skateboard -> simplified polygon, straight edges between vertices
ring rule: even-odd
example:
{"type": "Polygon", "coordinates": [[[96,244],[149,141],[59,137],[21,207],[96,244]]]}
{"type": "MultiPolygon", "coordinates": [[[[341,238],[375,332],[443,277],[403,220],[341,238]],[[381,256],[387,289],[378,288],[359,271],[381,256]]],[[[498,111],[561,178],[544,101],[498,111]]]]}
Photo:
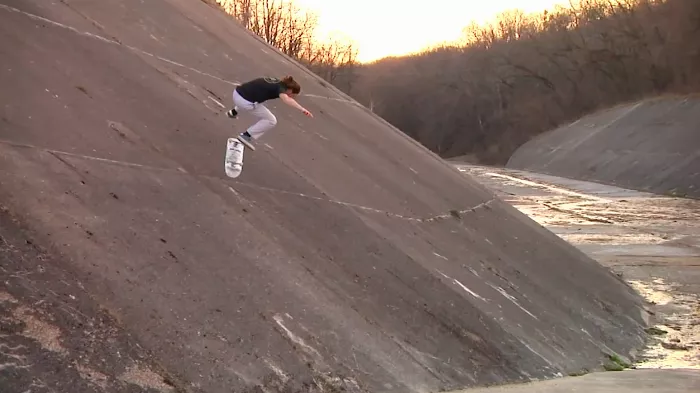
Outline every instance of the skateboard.
{"type": "Polygon", "coordinates": [[[227,176],[231,178],[237,178],[242,172],[244,151],[245,147],[237,138],[228,138],[227,142],[227,146],[225,158],[225,171],[227,176]]]}

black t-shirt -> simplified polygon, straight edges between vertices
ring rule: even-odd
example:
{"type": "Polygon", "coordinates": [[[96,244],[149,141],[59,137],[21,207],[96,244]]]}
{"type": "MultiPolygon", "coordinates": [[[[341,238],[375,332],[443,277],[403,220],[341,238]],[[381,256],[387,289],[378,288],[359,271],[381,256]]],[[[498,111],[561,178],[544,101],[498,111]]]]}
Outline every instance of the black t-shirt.
{"type": "Polygon", "coordinates": [[[237,87],[236,90],[244,99],[254,103],[261,103],[273,99],[279,98],[280,94],[286,91],[286,88],[279,79],[271,77],[261,77],[245,83],[237,87]]]}

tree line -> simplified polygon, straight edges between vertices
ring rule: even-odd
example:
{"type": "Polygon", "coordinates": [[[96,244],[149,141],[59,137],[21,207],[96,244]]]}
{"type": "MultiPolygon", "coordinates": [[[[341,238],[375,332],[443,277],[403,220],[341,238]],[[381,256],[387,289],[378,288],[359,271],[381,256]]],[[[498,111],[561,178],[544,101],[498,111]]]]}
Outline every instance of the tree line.
{"type": "Polygon", "coordinates": [[[321,76],[430,149],[444,157],[464,156],[469,161],[487,164],[504,164],[515,149],[536,135],[601,108],[656,95],[695,92],[700,86],[700,0],[580,0],[547,12],[528,14],[515,10],[502,13],[491,23],[467,25],[461,41],[428,49],[416,55],[383,59],[369,64],[357,64],[347,47],[327,48],[313,43],[313,29],[305,30],[299,26],[314,26],[314,19],[286,2],[287,11],[277,14],[264,8],[260,15],[259,5],[282,4],[283,0],[230,0],[232,4],[251,5],[237,9],[233,14],[249,28],[286,53],[300,59],[321,76]],[[271,17],[284,22],[264,22],[271,17]]]}
{"type": "Polygon", "coordinates": [[[332,84],[342,73],[352,73],[357,57],[358,50],[355,44],[350,40],[344,37],[326,37],[322,38],[317,36],[318,18],[313,12],[301,9],[293,0],[215,0],[223,10],[236,19],[245,27],[287,55],[297,60],[319,76],[332,84]]]}

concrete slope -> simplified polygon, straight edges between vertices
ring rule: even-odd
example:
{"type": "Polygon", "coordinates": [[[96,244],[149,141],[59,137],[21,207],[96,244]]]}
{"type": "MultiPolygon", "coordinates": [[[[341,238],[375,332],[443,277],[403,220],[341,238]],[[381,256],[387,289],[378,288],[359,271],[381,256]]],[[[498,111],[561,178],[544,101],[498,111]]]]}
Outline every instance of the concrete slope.
{"type": "Polygon", "coordinates": [[[216,8],[195,0],[0,1],[0,101],[0,202],[37,237],[32,242],[51,248],[73,274],[171,374],[186,382],[182,391],[220,392],[274,390],[421,392],[555,376],[598,366],[609,351],[628,356],[643,344],[644,313],[640,298],[614,275],[430,153],[252,37],[216,8]],[[263,74],[282,75],[290,73],[300,78],[304,89],[303,103],[318,116],[311,120],[273,102],[279,123],[254,152],[247,152],[243,175],[235,181],[224,177],[223,160],[226,139],[252,120],[248,116],[233,122],[223,114],[235,82],[263,74]]]}
{"type": "Polygon", "coordinates": [[[696,198],[700,198],[700,100],[696,97],[677,98],[673,97],[649,100],[629,105],[625,105],[592,114],[572,123],[543,134],[520,147],[509,160],[506,167],[532,171],[582,180],[587,180],[644,191],[696,198]]]}

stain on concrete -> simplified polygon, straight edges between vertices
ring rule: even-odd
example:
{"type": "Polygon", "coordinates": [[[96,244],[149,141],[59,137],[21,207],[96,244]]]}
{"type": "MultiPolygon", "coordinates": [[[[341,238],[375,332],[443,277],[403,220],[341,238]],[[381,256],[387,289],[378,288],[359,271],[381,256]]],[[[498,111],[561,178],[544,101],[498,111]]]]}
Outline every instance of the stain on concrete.
{"type": "Polygon", "coordinates": [[[161,375],[157,374],[144,365],[134,364],[117,377],[118,379],[127,383],[130,384],[136,385],[144,389],[154,389],[162,393],[167,393],[174,392],[175,390],[174,386],[161,375]]]}
{"type": "Polygon", "coordinates": [[[0,305],[0,384],[3,392],[127,392],[132,393],[185,392],[165,382],[166,378],[154,371],[157,367],[151,356],[103,309],[96,305],[75,276],[61,267],[54,258],[35,244],[16,223],[16,218],[0,208],[0,305]],[[149,378],[143,379],[122,377],[136,374],[130,370],[139,370],[149,378]]]}
{"type": "Polygon", "coordinates": [[[13,318],[22,325],[22,330],[20,334],[25,337],[32,339],[38,342],[43,349],[61,354],[65,354],[65,350],[60,343],[61,334],[59,329],[49,323],[43,321],[32,314],[32,310],[23,306],[21,306],[13,310],[13,318]]]}

